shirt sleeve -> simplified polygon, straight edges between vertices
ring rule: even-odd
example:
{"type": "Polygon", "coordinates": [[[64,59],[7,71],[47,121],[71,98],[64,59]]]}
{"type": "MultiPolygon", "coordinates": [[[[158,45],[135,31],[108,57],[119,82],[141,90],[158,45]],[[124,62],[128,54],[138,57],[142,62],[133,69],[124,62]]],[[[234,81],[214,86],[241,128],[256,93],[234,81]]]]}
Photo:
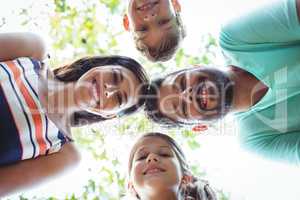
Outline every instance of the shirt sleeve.
{"type": "Polygon", "coordinates": [[[268,45],[273,47],[277,44],[282,46],[282,43],[287,43],[300,40],[300,29],[297,12],[296,4],[296,0],[277,0],[277,1],[263,7],[238,18],[232,21],[223,27],[220,34],[220,45],[223,49],[227,50],[240,51],[244,51],[251,50],[253,47],[258,48],[267,48],[268,45]]]}
{"type": "Polygon", "coordinates": [[[276,84],[272,80],[274,79],[276,72],[277,72],[284,68],[290,69],[299,64],[300,48],[300,29],[296,6],[296,0],[277,0],[276,2],[256,10],[237,19],[224,26],[220,34],[219,42],[222,49],[226,64],[239,67],[251,73],[264,82],[267,86],[271,87],[276,84]]]}
{"type": "Polygon", "coordinates": [[[242,148],[244,148],[249,151],[253,152],[265,158],[272,160],[299,165],[300,165],[300,131],[295,131],[282,134],[273,131],[271,132],[267,132],[257,133],[255,137],[242,138],[241,141],[242,148]]]}

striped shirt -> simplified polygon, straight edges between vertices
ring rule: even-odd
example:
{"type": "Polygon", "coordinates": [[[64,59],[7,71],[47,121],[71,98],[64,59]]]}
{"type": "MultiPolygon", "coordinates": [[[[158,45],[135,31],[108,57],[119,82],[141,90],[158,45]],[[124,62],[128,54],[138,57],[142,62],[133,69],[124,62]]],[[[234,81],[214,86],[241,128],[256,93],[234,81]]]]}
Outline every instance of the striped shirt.
{"type": "Polygon", "coordinates": [[[16,162],[22,160],[35,158],[42,155],[47,155],[59,151],[63,144],[67,142],[68,140],[48,118],[43,111],[37,94],[38,82],[38,71],[40,68],[40,63],[35,60],[27,58],[18,58],[18,59],[4,62],[0,62],[0,146],[0,165],[16,162]]]}

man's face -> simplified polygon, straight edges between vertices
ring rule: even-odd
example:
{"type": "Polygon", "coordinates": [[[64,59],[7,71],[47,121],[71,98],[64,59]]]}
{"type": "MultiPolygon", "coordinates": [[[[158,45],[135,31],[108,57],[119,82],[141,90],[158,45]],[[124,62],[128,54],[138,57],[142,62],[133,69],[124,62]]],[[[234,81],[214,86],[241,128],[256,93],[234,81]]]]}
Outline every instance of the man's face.
{"type": "Polygon", "coordinates": [[[148,47],[150,54],[156,51],[156,50],[160,45],[161,39],[170,34],[175,32],[177,28],[177,24],[175,15],[175,11],[180,11],[180,6],[177,0],[130,0],[128,11],[128,18],[126,14],[125,18],[127,21],[127,28],[125,27],[127,30],[131,29],[137,36],[142,43],[148,47]]]}
{"type": "Polygon", "coordinates": [[[223,116],[228,113],[232,100],[232,83],[226,73],[217,69],[205,67],[198,67],[196,68],[188,69],[177,72],[171,74],[163,81],[158,94],[158,108],[161,113],[172,120],[181,122],[190,123],[221,118],[223,116]]]}

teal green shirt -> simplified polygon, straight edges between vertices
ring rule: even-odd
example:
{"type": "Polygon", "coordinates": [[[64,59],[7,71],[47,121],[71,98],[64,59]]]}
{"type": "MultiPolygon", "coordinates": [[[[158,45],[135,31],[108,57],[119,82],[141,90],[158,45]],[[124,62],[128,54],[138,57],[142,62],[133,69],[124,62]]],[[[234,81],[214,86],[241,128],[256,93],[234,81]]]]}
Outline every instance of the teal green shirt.
{"type": "Polygon", "coordinates": [[[239,125],[240,139],[242,146],[263,156],[274,160],[287,161],[293,163],[300,164],[300,27],[297,14],[296,5],[296,0],[282,0],[254,11],[231,22],[223,28],[220,34],[220,46],[221,46],[228,65],[233,65],[249,72],[255,76],[270,88],[263,98],[247,112],[235,114],[239,121],[239,125]]]}

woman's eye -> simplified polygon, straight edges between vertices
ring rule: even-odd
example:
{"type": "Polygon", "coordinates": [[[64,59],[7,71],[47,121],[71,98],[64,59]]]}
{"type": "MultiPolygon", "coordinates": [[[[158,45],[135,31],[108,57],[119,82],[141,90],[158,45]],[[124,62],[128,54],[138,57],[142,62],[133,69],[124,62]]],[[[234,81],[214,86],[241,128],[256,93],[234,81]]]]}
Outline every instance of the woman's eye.
{"type": "Polygon", "coordinates": [[[170,22],[170,19],[162,19],[164,20],[160,20],[159,23],[161,25],[168,24],[166,23],[170,22]]]}
{"type": "Polygon", "coordinates": [[[163,157],[170,157],[170,154],[164,153],[159,154],[163,157]]]}
{"type": "Polygon", "coordinates": [[[144,154],[143,156],[139,156],[137,159],[139,162],[139,160],[143,160],[147,158],[146,157],[144,154]]]}
{"type": "Polygon", "coordinates": [[[143,33],[147,31],[148,30],[146,26],[144,26],[140,27],[140,28],[136,30],[136,32],[143,33]]]}

